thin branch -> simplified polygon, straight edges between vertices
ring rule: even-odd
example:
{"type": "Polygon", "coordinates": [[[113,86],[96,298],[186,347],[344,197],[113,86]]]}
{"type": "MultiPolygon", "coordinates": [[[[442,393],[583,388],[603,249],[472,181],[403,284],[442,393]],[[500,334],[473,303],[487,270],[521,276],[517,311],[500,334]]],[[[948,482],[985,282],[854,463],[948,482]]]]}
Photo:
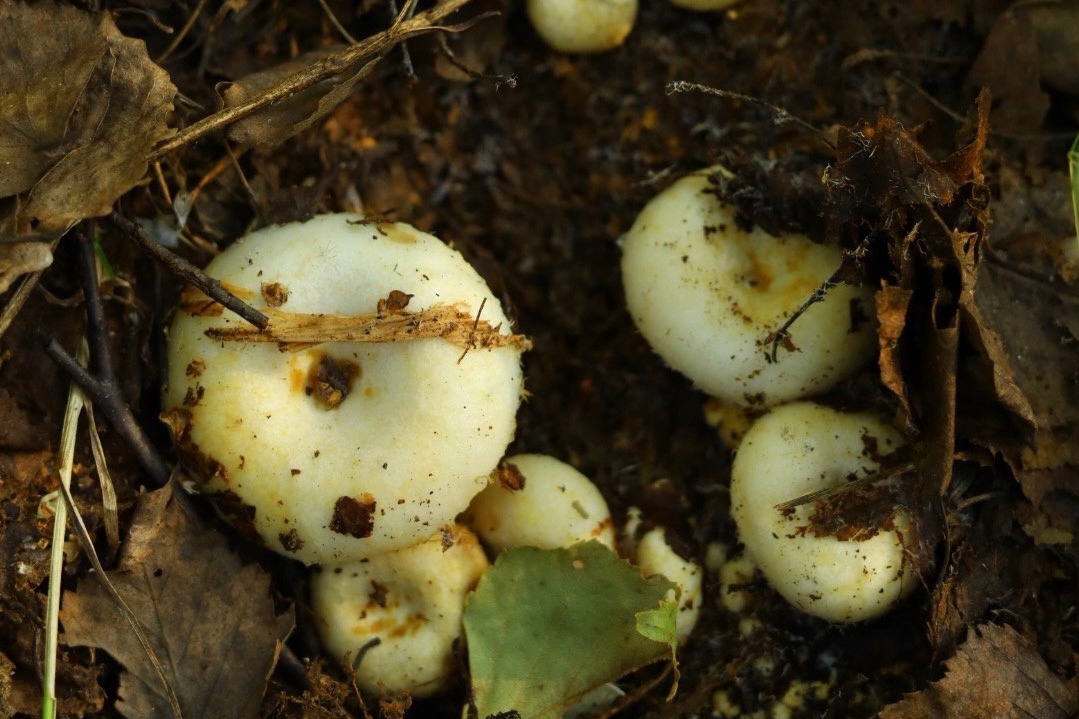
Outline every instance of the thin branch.
{"type": "Polygon", "coordinates": [[[168,250],[158,243],[151,240],[138,225],[117,212],[113,212],[110,217],[113,222],[122,230],[143,250],[187,282],[196,286],[209,297],[262,331],[267,327],[269,320],[267,316],[244,302],[226,289],[219,281],[208,276],[186,260],[168,250]]]}
{"type": "Polygon", "coordinates": [[[79,253],[78,264],[88,325],[87,331],[90,348],[89,366],[94,373],[108,382],[114,377],[114,373],[107,342],[108,332],[100,291],[94,249],[87,231],[82,227],[76,234],[79,253]]]}
{"type": "Polygon", "coordinates": [[[326,0],[318,0],[325,14],[331,23],[342,37],[351,44],[356,44],[357,40],[349,32],[339,20],[333,12],[326,0]]]}
{"type": "Polygon", "coordinates": [[[162,143],[149,154],[148,161],[158,160],[170,152],[203,136],[223,128],[279,101],[339,75],[362,60],[382,53],[408,37],[442,29],[433,24],[466,5],[471,0],[444,0],[446,1],[414,17],[396,23],[390,28],[346,48],[290,76],[276,85],[240,104],[226,108],[194,123],[162,143]]]}
{"type": "Polygon", "coordinates": [[[208,1],[209,0],[199,0],[198,4],[192,12],[182,28],[169,45],[154,61],[158,65],[163,64],[176,49],[192,28],[208,1]]]}
{"type": "Polygon", "coordinates": [[[823,131],[806,121],[793,115],[785,109],[759,98],[741,93],[712,87],[698,83],[694,83],[686,81],[671,81],[666,86],[667,94],[695,92],[717,96],[729,100],[736,100],[763,107],[773,114],[773,122],[777,125],[790,123],[807,130],[821,139],[829,147],[834,148],[834,144],[823,131]]]}
{"type": "Polygon", "coordinates": [[[146,437],[130,409],[120,396],[118,384],[103,381],[91,373],[71,356],[56,339],[50,337],[44,348],[45,353],[71,378],[94,404],[101,409],[110,425],[117,431],[135,454],[140,463],[150,476],[153,486],[160,487],[166,484],[171,474],[168,466],[146,437]]]}
{"type": "Polygon", "coordinates": [[[787,318],[781,327],[765,338],[765,343],[771,343],[771,350],[767,356],[768,362],[773,363],[777,362],[778,349],[781,344],[789,351],[794,351],[794,347],[790,342],[790,329],[797,320],[814,304],[823,301],[831,290],[840,284],[846,270],[845,264],[843,265],[814,290],[810,296],[787,318]]]}

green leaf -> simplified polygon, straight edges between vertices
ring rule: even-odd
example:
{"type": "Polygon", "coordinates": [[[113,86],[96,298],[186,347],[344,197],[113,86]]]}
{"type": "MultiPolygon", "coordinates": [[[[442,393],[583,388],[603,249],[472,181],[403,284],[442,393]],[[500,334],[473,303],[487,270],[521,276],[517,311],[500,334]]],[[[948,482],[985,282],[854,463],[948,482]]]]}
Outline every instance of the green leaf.
{"type": "Polygon", "coordinates": [[[467,604],[464,615],[473,696],[479,718],[513,710],[523,719],[556,719],[584,693],[667,654],[675,620],[663,600],[674,585],[659,575],[645,580],[638,570],[595,541],[565,549],[548,550],[526,547],[512,549],[502,554],[491,569],[485,573],[467,604]]]}
{"type": "Polygon", "coordinates": [[[636,629],[641,635],[670,647],[671,658],[675,677],[667,699],[673,698],[676,692],[680,676],[676,655],[678,640],[676,628],[678,607],[678,600],[664,600],[658,608],[636,613],[636,629]]]}

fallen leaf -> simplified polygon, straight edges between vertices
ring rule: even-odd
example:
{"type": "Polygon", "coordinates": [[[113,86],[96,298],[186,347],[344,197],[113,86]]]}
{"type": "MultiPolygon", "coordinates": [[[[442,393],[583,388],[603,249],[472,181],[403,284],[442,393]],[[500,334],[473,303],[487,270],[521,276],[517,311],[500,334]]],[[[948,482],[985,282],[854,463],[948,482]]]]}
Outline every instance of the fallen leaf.
{"type": "MultiPolygon", "coordinates": [[[[880,362],[882,382],[901,402],[901,418],[914,438],[915,481],[901,484],[900,503],[915,511],[918,530],[914,552],[920,564],[931,562],[943,527],[939,511],[940,497],[951,486],[958,427],[990,404],[1021,414],[1009,427],[1030,421],[1003,357],[990,355],[986,349],[997,346],[989,328],[983,327],[973,303],[977,272],[989,222],[989,192],[982,175],[981,159],[988,137],[989,95],[982,92],[970,114],[967,131],[972,139],[939,160],[919,141],[919,128],[907,129],[887,115],[837,132],[835,163],[824,174],[827,238],[848,249],[847,264],[863,268],[862,279],[880,287],[875,301],[880,312],[880,362]],[[975,366],[983,371],[968,377],[960,367],[975,366]]],[[[1010,442],[1023,434],[1010,432],[1010,442]]],[[[881,505],[877,516],[890,509],[881,505]]]]}
{"type": "Polygon", "coordinates": [[[985,262],[980,270],[977,306],[1001,340],[1001,352],[1012,359],[1015,382],[1029,402],[1035,425],[1034,448],[1000,447],[1013,470],[1025,495],[1043,517],[1036,535],[1048,540],[1053,529],[1073,536],[1059,536],[1063,542],[1079,537],[1079,484],[1075,481],[1079,468],[1079,404],[1075,400],[1075,387],[1079,374],[1076,347],[1079,342],[1079,305],[1073,297],[1022,269],[1022,265],[985,262]]]}
{"type": "Polygon", "coordinates": [[[481,579],[474,594],[468,600],[464,615],[473,701],[480,718],[515,710],[522,719],[557,718],[583,694],[671,652],[673,625],[662,618],[671,614],[661,606],[672,584],[660,576],[643,579],[640,572],[595,541],[565,549],[543,550],[526,546],[504,552],[481,579]],[[638,621],[649,637],[640,632],[638,621]]]}
{"type": "MultiPolygon", "coordinates": [[[[255,565],[244,566],[228,548],[223,536],[201,527],[172,496],[171,486],[142,496],[117,569],[106,574],[139,621],[180,703],[185,719],[234,718],[257,717],[261,698],[283,642],[293,627],[292,610],[277,615],[270,593],[270,576],[255,565]]],[[[61,618],[66,644],[102,648],[123,665],[117,709],[130,719],[171,716],[165,690],[150,659],[100,580],[94,575],[82,581],[77,591],[65,593],[61,618]]]]}
{"type": "Polygon", "coordinates": [[[1050,107],[1050,96],[1042,90],[1040,81],[1041,69],[1038,33],[1028,14],[1020,10],[1003,12],[991,28],[981,51],[973,63],[966,82],[968,88],[974,90],[987,85],[996,101],[992,113],[993,129],[1008,133],[1032,132],[1040,127],[1050,107]]]}
{"type": "MultiPolygon", "coordinates": [[[[0,206],[0,235],[11,237],[36,236],[57,237],[83,218],[106,214],[117,199],[145,175],[147,154],[154,144],[171,133],[166,123],[176,91],[166,72],[149,60],[143,41],[122,36],[108,13],[89,14],[67,4],[3,2],[0,8],[0,98],[0,157],[4,157],[5,171],[0,177],[0,199],[12,198],[0,206]]],[[[6,255],[20,244],[0,245],[0,252],[6,255]]]]}
{"type": "MultiPolygon", "coordinates": [[[[49,243],[41,241],[29,241],[27,242],[0,243],[0,293],[5,292],[17,278],[25,274],[43,270],[51,265],[53,256],[49,243]]],[[[0,234],[4,233],[2,224],[0,224],[0,234]]]]}
{"type": "Polygon", "coordinates": [[[1044,3],[1027,3],[1015,11],[1027,15],[1036,31],[1040,54],[1039,59],[1042,80],[1048,85],[1062,91],[1074,94],[1079,93],[1079,74],[1074,70],[1079,63],[1079,5],[1072,2],[1048,2],[1044,3]]]}
{"type": "Polygon", "coordinates": [[[983,625],[971,629],[967,640],[947,663],[946,676],[923,690],[885,708],[879,715],[882,719],[966,719],[972,717],[992,717],[996,719],[1063,719],[1073,716],[1079,707],[1074,687],[1067,684],[1050,670],[1041,656],[1021,635],[1009,626],[983,625]]]}
{"type": "MultiPolygon", "coordinates": [[[[228,131],[229,137],[236,142],[263,150],[269,150],[308,128],[334,110],[373,69],[382,56],[381,54],[353,68],[343,70],[342,74],[299,92],[233,124],[228,131]]],[[[344,46],[335,45],[309,52],[272,68],[250,74],[228,85],[223,92],[225,107],[233,107],[249,101],[260,94],[284,82],[298,73],[340,52],[344,46]]]]}

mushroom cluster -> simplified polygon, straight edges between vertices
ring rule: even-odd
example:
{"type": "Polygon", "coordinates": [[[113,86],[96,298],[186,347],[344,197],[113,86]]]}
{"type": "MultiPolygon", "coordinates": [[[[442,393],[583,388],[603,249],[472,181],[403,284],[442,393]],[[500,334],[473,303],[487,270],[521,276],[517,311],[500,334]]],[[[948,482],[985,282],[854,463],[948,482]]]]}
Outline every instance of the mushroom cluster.
{"type": "Polygon", "coordinates": [[[727,171],[712,167],[677,180],[644,208],[623,240],[622,270],[627,306],[640,331],[656,353],[710,396],[707,412],[727,444],[737,449],[731,480],[732,513],[748,554],[777,591],[800,610],[834,621],[856,621],[880,615],[913,589],[916,581],[909,557],[910,516],[899,507],[888,518],[886,526],[840,538],[812,523],[811,503],[790,509],[787,504],[815,491],[833,488],[878,466],[882,457],[903,444],[899,433],[878,417],[862,413],[843,413],[800,400],[827,392],[870,361],[877,345],[871,289],[848,285],[834,286],[821,300],[805,308],[775,353],[773,337],[842,264],[840,248],[815,243],[804,235],[776,235],[740,224],[733,208],[720,198],[713,176],[727,171]],[[881,454],[866,455],[870,446],[881,454]]]}
{"type": "MultiPolygon", "coordinates": [[[[518,455],[500,463],[515,430],[515,414],[524,391],[520,357],[529,342],[514,334],[497,298],[462,256],[434,237],[401,223],[372,223],[356,215],[335,214],[253,232],[220,254],[206,271],[269,319],[266,329],[257,332],[196,289],[185,290],[169,332],[169,373],[164,416],[195,489],[209,496],[222,516],[244,535],[274,551],[315,566],[311,583],[311,611],[327,652],[354,671],[359,686],[366,691],[404,690],[421,697],[443,690],[454,676],[453,648],[460,635],[465,598],[490,564],[480,540],[494,553],[516,546],[555,548],[593,540],[615,549],[611,514],[597,487],[569,465],[544,455],[518,455]]],[[[699,599],[699,573],[685,560],[673,564],[651,540],[640,564],[649,573],[670,571],[683,590],[679,629],[688,635],[699,599]]]]}

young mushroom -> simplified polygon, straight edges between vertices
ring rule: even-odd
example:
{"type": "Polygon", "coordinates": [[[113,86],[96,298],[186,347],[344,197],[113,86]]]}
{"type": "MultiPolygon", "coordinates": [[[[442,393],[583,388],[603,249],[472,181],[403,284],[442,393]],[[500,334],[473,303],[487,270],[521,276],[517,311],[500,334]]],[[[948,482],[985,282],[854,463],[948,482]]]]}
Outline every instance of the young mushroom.
{"type": "Polygon", "coordinates": [[[533,28],[546,44],[556,51],[566,53],[595,53],[614,49],[620,45],[633,28],[638,10],[638,0],[526,0],[525,7],[533,28]]]}
{"type": "Polygon", "coordinates": [[[281,553],[307,563],[339,563],[415,545],[455,518],[484,486],[515,432],[515,415],[523,389],[520,356],[528,341],[514,334],[496,297],[462,256],[432,236],[400,223],[373,223],[355,215],[335,214],[257,231],[235,243],[212,261],[206,271],[271,319],[268,329],[260,333],[192,288],[184,292],[170,332],[165,414],[185,465],[225,517],[248,536],[281,553]]]}
{"type": "Polygon", "coordinates": [[[775,362],[771,358],[772,344],[769,338],[840,266],[842,257],[839,248],[817,244],[804,235],[773,236],[756,227],[746,230],[739,226],[733,208],[719,199],[709,176],[719,170],[704,170],[680,179],[651,201],[642,211],[623,240],[622,273],[627,304],[634,321],[649,344],[672,367],[690,378],[698,388],[723,401],[745,406],[765,407],[823,392],[851,374],[872,357],[876,345],[872,293],[866,288],[843,285],[832,288],[821,302],[812,305],[791,327],[790,342],[780,345],[775,362]]]}
{"type": "Polygon", "coordinates": [[[619,546],[622,554],[641,570],[644,576],[662,575],[677,586],[677,593],[673,589],[667,599],[679,601],[676,617],[676,632],[680,643],[686,641],[695,625],[699,616],[703,590],[703,570],[698,563],[680,556],[672,547],[667,538],[667,532],[662,526],[645,530],[642,511],[636,507],[630,507],[627,513],[627,519],[620,537],[619,546]]]}
{"type": "Polygon", "coordinates": [[[453,644],[461,635],[464,600],[488,566],[488,560],[475,535],[460,525],[446,527],[421,544],[355,562],[320,569],[311,580],[311,605],[319,634],[328,653],[344,665],[353,668],[359,688],[370,693],[405,690],[415,697],[429,696],[445,689],[455,675],[453,644]]]}
{"type": "MultiPolygon", "coordinates": [[[[900,433],[874,414],[840,412],[814,403],[800,402],[781,406],[760,418],[745,435],[733,463],[730,490],[731,510],[747,552],[776,591],[801,611],[835,622],[855,622],[882,615],[917,586],[918,581],[911,558],[912,525],[908,510],[895,506],[872,527],[850,527],[852,536],[837,536],[836,531],[821,531],[815,520],[815,502],[811,501],[792,508],[782,505],[819,490],[836,487],[858,476],[864,477],[879,468],[881,459],[904,444],[900,433]]],[[[887,499],[888,483],[874,485],[887,499]]]]}
{"type": "Polygon", "coordinates": [[[596,486],[586,477],[571,466],[553,457],[536,454],[521,454],[506,458],[494,481],[473,499],[465,516],[465,521],[493,551],[499,552],[512,547],[527,546],[549,549],[566,547],[594,539],[614,549],[614,528],[607,504],[596,486]]]}

